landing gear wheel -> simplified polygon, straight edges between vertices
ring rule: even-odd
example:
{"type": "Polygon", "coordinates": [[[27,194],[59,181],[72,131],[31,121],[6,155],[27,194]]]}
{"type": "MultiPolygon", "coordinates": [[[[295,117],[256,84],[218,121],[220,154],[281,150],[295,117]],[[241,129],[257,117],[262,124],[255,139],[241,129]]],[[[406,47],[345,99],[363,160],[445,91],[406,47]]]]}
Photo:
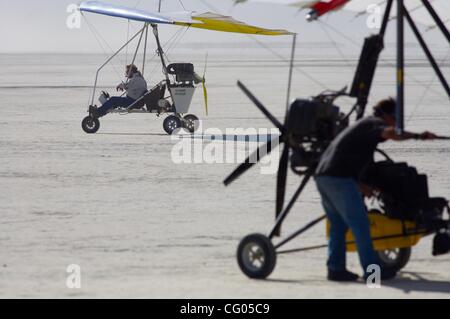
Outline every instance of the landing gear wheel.
{"type": "Polygon", "coordinates": [[[182,127],[182,122],[180,118],[176,116],[172,115],[171,115],[164,120],[163,127],[167,134],[172,135],[173,132],[177,129],[182,127]]]}
{"type": "Polygon", "coordinates": [[[237,252],[237,259],[240,268],[244,274],[253,279],[266,279],[273,271],[276,264],[276,251],[270,239],[264,235],[258,234],[253,234],[244,238],[240,243],[237,252]]]}
{"type": "Polygon", "coordinates": [[[405,267],[409,261],[411,254],[411,248],[395,248],[397,249],[392,249],[380,251],[377,252],[380,259],[382,263],[382,268],[387,269],[394,271],[398,271],[405,267]]]}
{"type": "Polygon", "coordinates": [[[100,127],[100,123],[99,120],[90,116],[88,116],[84,118],[82,122],[82,127],[83,131],[89,134],[94,134],[98,131],[100,127]]]}
{"type": "Polygon", "coordinates": [[[189,115],[184,116],[183,121],[183,127],[187,129],[190,133],[195,133],[198,129],[200,125],[199,118],[196,116],[191,114],[187,114],[189,115]]]}

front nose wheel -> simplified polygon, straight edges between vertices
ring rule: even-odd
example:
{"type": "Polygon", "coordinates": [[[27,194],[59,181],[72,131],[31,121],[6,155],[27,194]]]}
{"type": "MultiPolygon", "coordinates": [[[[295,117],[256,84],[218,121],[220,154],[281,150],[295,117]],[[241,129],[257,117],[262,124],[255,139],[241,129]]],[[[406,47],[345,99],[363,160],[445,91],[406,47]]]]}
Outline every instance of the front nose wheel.
{"type": "Polygon", "coordinates": [[[264,235],[258,234],[253,234],[246,237],[240,242],[237,253],[237,258],[240,269],[242,270],[244,274],[253,279],[266,279],[273,271],[276,264],[276,251],[270,239],[264,235]]]}
{"type": "Polygon", "coordinates": [[[88,116],[84,118],[82,122],[82,127],[83,131],[89,134],[94,134],[98,131],[100,127],[100,123],[99,120],[94,118],[90,116],[88,116]]]}
{"type": "Polygon", "coordinates": [[[170,135],[177,129],[182,127],[182,123],[179,117],[172,115],[171,115],[164,120],[163,127],[166,133],[170,135]]]}

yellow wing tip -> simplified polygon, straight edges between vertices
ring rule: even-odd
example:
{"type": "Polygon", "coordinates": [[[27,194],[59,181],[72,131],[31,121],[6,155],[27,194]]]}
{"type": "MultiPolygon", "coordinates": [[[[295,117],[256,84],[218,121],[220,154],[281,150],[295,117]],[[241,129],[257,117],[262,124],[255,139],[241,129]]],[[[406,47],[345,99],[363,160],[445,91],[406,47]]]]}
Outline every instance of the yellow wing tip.
{"type": "Polygon", "coordinates": [[[192,16],[192,20],[196,21],[196,23],[190,23],[175,21],[174,24],[182,26],[187,26],[195,28],[206,29],[216,31],[236,33],[246,34],[263,35],[273,36],[292,35],[297,34],[286,30],[276,29],[268,29],[250,25],[244,23],[236,20],[231,17],[212,13],[208,12],[203,14],[192,16]]]}

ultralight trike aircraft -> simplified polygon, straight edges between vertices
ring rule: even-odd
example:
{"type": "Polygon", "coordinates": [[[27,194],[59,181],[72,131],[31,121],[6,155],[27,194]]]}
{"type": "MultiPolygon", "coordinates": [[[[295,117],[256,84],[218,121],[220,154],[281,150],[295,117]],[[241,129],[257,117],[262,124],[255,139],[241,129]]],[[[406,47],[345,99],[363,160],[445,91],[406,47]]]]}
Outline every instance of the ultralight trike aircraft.
{"type": "MultiPolygon", "coordinates": [[[[143,58],[143,71],[145,67],[148,35],[149,27],[151,27],[156,41],[157,51],[165,78],[141,97],[128,107],[112,109],[109,113],[151,113],[159,116],[163,114],[167,115],[163,125],[165,131],[170,135],[177,129],[184,128],[193,133],[198,128],[199,120],[197,116],[188,114],[197,84],[202,83],[205,103],[205,111],[208,116],[208,99],[205,81],[205,73],[202,78],[195,73],[194,65],[190,63],[176,63],[167,65],[165,55],[159,38],[158,29],[159,24],[173,25],[227,32],[262,35],[289,35],[289,31],[266,29],[245,24],[230,17],[209,12],[200,14],[190,11],[157,13],[93,1],[83,2],[79,7],[81,13],[87,12],[126,19],[144,23],[143,27],[105,62],[97,71],[91,99],[90,106],[94,106],[99,75],[100,71],[130,44],[134,40],[138,38],[138,44],[133,59],[133,64],[143,41],[144,45],[143,58]]],[[[100,127],[100,121],[90,113],[82,122],[82,128],[87,133],[96,133],[100,127]]],[[[102,91],[99,100],[102,104],[110,98],[108,93],[102,91]]],[[[159,12],[161,7],[161,2],[159,2],[159,12]]]]}
{"type": "MultiPolygon", "coordinates": [[[[279,122],[249,90],[239,81],[238,86],[280,132],[280,136],[261,147],[234,171],[225,181],[225,185],[229,185],[255,164],[254,158],[259,160],[271,152],[279,144],[283,144],[279,166],[276,189],[276,223],[267,234],[252,234],[243,238],[238,247],[237,260],[242,272],[250,278],[261,279],[267,278],[275,268],[278,255],[327,247],[327,245],[320,245],[295,249],[282,249],[285,245],[322,221],[326,220],[326,216],[321,216],[281,240],[276,240],[281,234],[281,227],[307,184],[313,176],[322,154],[335,137],[348,125],[351,114],[357,112],[357,118],[363,118],[380,54],[384,47],[384,38],[394,1],[397,6],[397,64],[396,68],[397,82],[396,130],[401,134],[404,128],[404,21],[407,21],[448,96],[450,99],[450,87],[440,67],[420,33],[405,3],[413,1],[387,0],[385,4],[385,12],[379,33],[366,38],[350,92],[345,89],[338,91],[327,91],[308,99],[298,99],[288,105],[284,124],[279,122]],[[301,176],[300,185],[285,206],[286,184],[289,166],[297,176],[301,176]],[[356,102],[348,114],[343,114],[334,101],[341,96],[356,98],[356,102]]],[[[384,268],[397,271],[405,267],[409,260],[412,248],[425,236],[434,234],[432,254],[436,256],[450,252],[450,208],[447,198],[431,197],[428,191],[427,176],[419,173],[406,163],[395,163],[385,152],[377,150],[385,159],[369,166],[364,175],[363,183],[380,190],[374,198],[377,205],[368,208],[373,242],[384,268]]],[[[429,0],[422,0],[421,3],[450,44],[450,33],[429,0]]],[[[347,251],[356,251],[355,242],[351,230],[347,234],[347,251]]],[[[290,78],[288,85],[288,102],[290,90],[295,49],[295,36],[294,34],[290,78]]],[[[343,1],[311,1],[323,3],[342,2],[343,1]]],[[[437,137],[442,140],[450,140],[450,137],[437,137]]]]}

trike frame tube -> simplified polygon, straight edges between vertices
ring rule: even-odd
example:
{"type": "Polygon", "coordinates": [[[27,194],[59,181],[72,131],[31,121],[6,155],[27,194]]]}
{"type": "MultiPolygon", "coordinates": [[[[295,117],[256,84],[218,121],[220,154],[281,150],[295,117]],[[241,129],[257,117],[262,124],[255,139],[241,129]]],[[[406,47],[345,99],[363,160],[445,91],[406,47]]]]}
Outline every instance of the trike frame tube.
{"type": "MultiPolygon", "coordinates": [[[[431,234],[435,232],[431,230],[418,230],[413,232],[409,232],[405,234],[398,234],[372,238],[372,241],[375,241],[389,239],[399,238],[407,236],[421,235],[426,236],[431,234]]],[[[278,254],[284,254],[293,253],[324,248],[328,247],[328,243],[323,245],[319,245],[308,247],[279,251],[275,252],[278,254]]],[[[357,242],[353,241],[348,241],[350,242],[346,242],[346,245],[350,244],[354,244],[357,242]]],[[[290,239],[289,241],[300,235],[299,233],[298,235],[290,239]]],[[[275,248],[279,248],[278,244],[275,248]]]]}
{"type": "Polygon", "coordinates": [[[283,211],[278,217],[275,225],[271,231],[269,235],[269,239],[273,239],[278,232],[283,222],[288,215],[293,206],[304,189],[312,176],[313,176],[313,171],[309,170],[305,175],[300,185],[295,193],[289,202],[287,206],[283,211]]]}
{"type": "Polygon", "coordinates": [[[408,12],[406,8],[407,7],[403,7],[404,12],[404,16],[409,24],[418,41],[429,61],[432,67],[450,99],[450,87],[447,81],[434,57],[425,41],[419,31],[415,23],[408,12]]]}
{"type": "Polygon", "coordinates": [[[118,50],[109,58],[108,57],[107,61],[102,64],[97,70],[95,78],[92,96],[91,101],[91,105],[93,105],[94,104],[95,96],[96,91],[98,82],[98,77],[101,70],[129,44],[139,35],[143,33],[145,31],[145,27],[139,31],[128,41],[118,50]]]}

